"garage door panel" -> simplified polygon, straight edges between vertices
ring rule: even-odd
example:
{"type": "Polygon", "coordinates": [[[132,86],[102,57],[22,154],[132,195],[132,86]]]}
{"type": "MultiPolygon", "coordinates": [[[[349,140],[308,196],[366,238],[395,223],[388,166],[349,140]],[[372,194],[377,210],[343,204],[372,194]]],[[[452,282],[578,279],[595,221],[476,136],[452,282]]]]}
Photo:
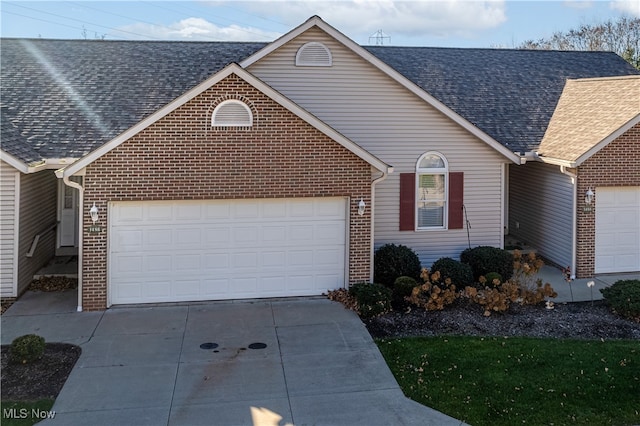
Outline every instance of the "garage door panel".
{"type": "Polygon", "coordinates": [[[276,268],[281,269],[287,265],[286,259],[288,254],[284,251],[273,251],[269,252],[262,252],[262,267],[267,268],[276,268]]]}
{"type": "Polygon", "coordinates": [[[640,187],[598,187],[596,191],[595,240],[595,273],[633,272],[640,271],[640,187]]]}
{"type": "MultiPolygon", "coordinates": [[[[146,255],[145,258],[146,262],[145,272],[149,274],[164,274],[167,272],[171,272],[173,268],[173,257],[168,255],[146,255]]],[[[138,259],[142,259],[141,255],[138,259]]]]}
{"type": "Polygon", "coordinates": [[[228,253],[208,253],[204,255],[204,265],[206,270],[211,270],[211,271],[228,269],[230,266],[230,259],[228,253]]]}
{"type": "MultiPolygon", "coordinates": [[[[157,229],[146,229],[144,233],[144,239],[143,244],[145,250],[165,250],[167,246],[172,246],[173,240],[173,233],[171,229],[165,229],[159,228],[157,229]]],[[[133,231],[136,232],[143,232],[141,231],[133,231]]]]}
{"type": "Polygon", "coordinates": [[[322,294],[325,290],[343,287],[345,280],[346,246],[346,198],[323,198],[319,199],[286,199],[214,201],[114,203],[110,207],[109,297],[111,303],[136,303],[322,294]]]}
{"type": "Polygon", "coordinates": [[[143,207],[143,216],[145,220],[159,222],[171,222],[173,219],[173,206],[169,204],[163,203],[151,203],[147,205],[145,210],[143,207]]]}

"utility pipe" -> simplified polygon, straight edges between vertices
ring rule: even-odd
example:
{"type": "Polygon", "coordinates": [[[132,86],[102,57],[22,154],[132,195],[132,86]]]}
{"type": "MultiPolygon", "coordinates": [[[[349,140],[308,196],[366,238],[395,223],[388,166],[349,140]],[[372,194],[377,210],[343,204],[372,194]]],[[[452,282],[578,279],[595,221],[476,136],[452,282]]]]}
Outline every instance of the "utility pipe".
{"type": "MultiPolygon", "coordinates": [[[[71,181],[67,175],[63,174],[63,182],[68,186],[77,189],[79,192],[79,226],[78,233],[79,237],[78,257],[78,293],[77,312],[83,312],[82,301],[82,294],[83,286],[82,288],[83,266],[83,238],[84,240],[83,232],[84,210],[84,187],[78,183],[71,181]]],[[[59,172],[63,173],[63,169],[56,172],[56,175],[59,172]]]]}
{"type": "Polygon", "coordinates": [[[572,234],[571,257],[571,274],[570,278],[573,280],[575,277],[577,261],[577,201],[578,191],[577,180],[578,176],[575,174],[567,170],[566,166],[560,164],[560,171],[561,173],[570,177],[573,188],[572,213],[572,234]]]}
{"type": "Polygon", "coordinates": [[[375,185],[385,180],[388,176],[388,174],[393,172],[393,168],[389,166],[386,170],[382,170],[382,175],[372,181],[371,186],[371,194],[370,198],[371,200],[370,205],[371,215],[370,234],[371,232],[370,245],[370,274],[369,281],[373,283],[374,275],[374,244],[375,222],[375,185]]]}

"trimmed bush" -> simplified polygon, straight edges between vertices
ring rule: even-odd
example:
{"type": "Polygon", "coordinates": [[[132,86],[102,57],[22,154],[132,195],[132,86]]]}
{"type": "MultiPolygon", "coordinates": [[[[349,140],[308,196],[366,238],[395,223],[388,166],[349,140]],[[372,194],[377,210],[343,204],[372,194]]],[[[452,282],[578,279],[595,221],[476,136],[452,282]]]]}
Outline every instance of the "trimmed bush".
{"type": "Polygon", "coordinates": [[[640,280],[619,280],[609,287],[601,289],[600,290],[604,298],[614,312],[624,317],[638,321],[640,321],[640,280]]]}
{"type": "Polygon", "coordinates": [[[413,278],[405,276],[401,276],[396,279],[393,286],[392,292],[392,296],[391,305],[394,310],[402,310],[406,309],[409,304],[405,298],[410,297],[414,288],[418,285],[417,281],[413,278]]]}
{"type": "Polygon", "coordinates": [[[508,251],[494,247],[486,246],[479,246],[474,248],[464,250],[461,254],[460,258],[463,263],[470,265],[473,273],[473,279],[477,282],[480,276],[485,276],[492,272],[498,273],[504,281],[508,281],[512,277],[514,268],[513,263],[514,261],[513,254],[508,251]]]}
{"type": "Polygon", "coordinates": [[[437,260],[432,266],[430,270],[432,273],[439,272],[440,276],[440,282],[443,283],[448,279],[458,288],[462,288],[473,283],[473,276],[471,267],[464,263],[455,260],[451,258],[446,257],[437,260]]]}
{"type": "Polygon", "coordinates": [[[352,285],[348,292],[355,297],[357,304],[357,310],[361,317],[366,318],[370,318],[378,316],[391,311],[391,304],[392,290],[383,285],[363,282],[352,285]]]}
{"type": "Polygon", "coordinates": [[[501,275],[499,273],[495,272],[491,272],[485,275],[486,285],[495,287],[494,280],[498,280],[500,284],[504,282],[501,275]]]}
{"type": "Polygon", "coordinates": [[[421,265],[418,257],[414,251],[408,247],[403,245],[387,244],[382,246],[375,252],[374,261],[374,282],[382,284],[391,289],[396,279],[401,276],[407,276],[419,280],[421,271],[421,265]]]}
{"type": "Polygon", "coordinates": [[[14,339],[9,349],[9,362],[17,364],[24,364],[31,363],[38,360],[43,355],[45,348],[45,340],[43,337],[33,334],[24,335],[14,339]]]}

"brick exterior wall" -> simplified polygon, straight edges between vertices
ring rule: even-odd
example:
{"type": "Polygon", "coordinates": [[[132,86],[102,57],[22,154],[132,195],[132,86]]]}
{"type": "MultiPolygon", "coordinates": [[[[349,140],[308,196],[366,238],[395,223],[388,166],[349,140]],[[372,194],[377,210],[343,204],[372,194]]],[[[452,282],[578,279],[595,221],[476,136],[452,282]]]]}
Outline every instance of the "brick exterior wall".
{"type": "Polygon", "coordinates": [[[371,204],[371,166],[287,110],[235,75],[231,75],[100,158],[86,168],[85,187],[83,266],[83,309],[88,310],[105,310],[107,303],[107,204],[114,201],[224,199],[350,196],[349,231],[349,283],[368,280],[370,272],[371,204]],[[240,99],[250,106],[254,116],[253,126],[249,128],[211,128],[211,115],[216,105],[227,99],[240,99]],[[95,202],[101,213],[99,224],[102,228],[100,233],[89,233],[88,208],[95,202]],[[357,215],[357,205],[362,197],[368,206],[364,216],[357,215]]]}
{"type": "Polygon", "coordinates": [[[576,278],[591,278],[595,272],[595,212],[598,202],[597,187],[640,186],[640,124],[637,124],[598,152],[578,167],[578,190],[577,235],[577,255],[576,278]],[[594,200],[592,204],[595,208],[589,212],[584,211],[584,195],[590,187],[595,194],[594,200]]]}

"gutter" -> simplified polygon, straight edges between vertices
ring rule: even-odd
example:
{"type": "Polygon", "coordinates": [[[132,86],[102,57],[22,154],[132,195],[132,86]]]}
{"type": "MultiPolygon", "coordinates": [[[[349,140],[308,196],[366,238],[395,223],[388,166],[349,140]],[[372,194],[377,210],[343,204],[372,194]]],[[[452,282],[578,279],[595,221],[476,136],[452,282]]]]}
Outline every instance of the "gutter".
{"type": "Polygon", "coordinates": [[[560,172],[565,175],[570,177],[573,188],[572,213],[572,235],[571,258],[571,274],[570,278],[573,280],[575,277],[577,261],[577,198],[578,194],[577,187],[577,175],[573,173],[568,171],[566,166],[560,164],[560,172]]]}
{"type": "Polygon", "coordinates": [[[374,244],[375,222],[375,186],[386,179],[390,173],[394,171],[393,167],[387,167],[386,170],[382,170],[382,175],[372,181],[371,186],[371,197],[370,195],[371,203],[371,212],[370,235],[371,233],[370,242],[370,274],[369,281],[373,283],[374,277],[374,244]]]}
{"type": "Polygon", "coordinates": [[[65,169],[58,169],[55,173],[57,178],[62,178],[65,185],[77,189],[79,192],[79,208],[80,212],[79,216],[78,260],[78,291],[77,312],[83,312],[82,301],[82,296],[83,290],[82,281],[83,273],[82,275],[83,263],[83,243],[84,237],[83,237],[84,199],[84,187],[79,183],[71,181],[65,171],[65,169]]]}

